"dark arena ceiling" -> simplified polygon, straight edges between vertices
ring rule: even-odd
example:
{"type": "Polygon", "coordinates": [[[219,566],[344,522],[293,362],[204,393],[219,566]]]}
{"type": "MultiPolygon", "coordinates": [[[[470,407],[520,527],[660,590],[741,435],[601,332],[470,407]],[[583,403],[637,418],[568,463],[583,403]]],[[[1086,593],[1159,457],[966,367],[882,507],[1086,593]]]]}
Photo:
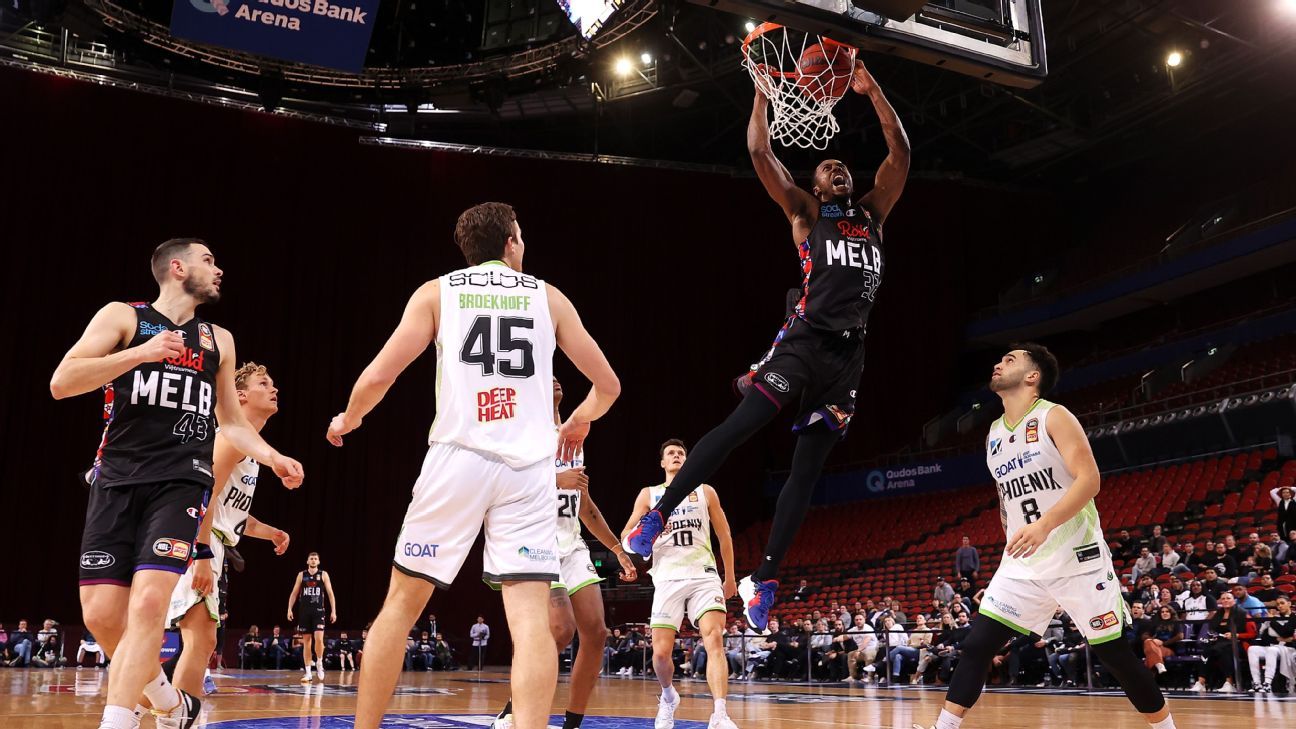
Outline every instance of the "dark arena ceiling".
{"type": "MultiPolygon", "coordinates": [[[[627,0],[590,42],[579,37],[553,0],[382,0],[363,74],[346,74],[178,40],[168,34],[171,3],[161,0],[4,0],[0,6],[0,63],[194,98],[347,124],[386,136],[568,155],[622,155],[679,165],[747,169],[743,130],[750,111],[751,83],[740,64],[740,43],[748,19],[679,0],[627,0]],[[619,58],[629,58],[634,71],[621,77],[613,68],[619,58]]],[[[862,55],[904,120],[914,145],[914,173],[1025,185],[1063,185],[1192,150],[1205,139],[1234,138],[1251,154],[1262,154],[1272,126],[1296,110],[1296,13],[1287,0],[1042,0],[1050,73],[1044,83],[1028,91],[997,86],[943,69],[872,52],[862,55]],[[1172,70],[1165,60],[1172,49],[1183,53],[1183,64],[1172,70]]],[[[849,94],[837,109],[842,128],[829,151],[830,155],[865,147],[880,156],[881,138],[870,104],[849,94]]],[[[789,152],[789,166],[808,168],[814,156],[789,152]]]]}

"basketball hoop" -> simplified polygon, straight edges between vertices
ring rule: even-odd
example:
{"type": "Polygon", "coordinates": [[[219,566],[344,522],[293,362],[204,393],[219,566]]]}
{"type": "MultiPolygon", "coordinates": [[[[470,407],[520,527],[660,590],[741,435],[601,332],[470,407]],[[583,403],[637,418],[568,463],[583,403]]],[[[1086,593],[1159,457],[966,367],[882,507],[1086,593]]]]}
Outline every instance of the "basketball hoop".
{"type": "Polygon", "coordinates": [[[773,120],[770,126],[770,136],[785,145],[824,150],[829,140],[840,128],[831,111],[850,86],[857,50],[852,47],[828,38],[792,31],[780,25],[766,22],[754,29],[743,41],[744,66],[758,89],[768,98],[773,109],[773,120]],[[799,44],[793,36],[800,35],[799,44]]]}

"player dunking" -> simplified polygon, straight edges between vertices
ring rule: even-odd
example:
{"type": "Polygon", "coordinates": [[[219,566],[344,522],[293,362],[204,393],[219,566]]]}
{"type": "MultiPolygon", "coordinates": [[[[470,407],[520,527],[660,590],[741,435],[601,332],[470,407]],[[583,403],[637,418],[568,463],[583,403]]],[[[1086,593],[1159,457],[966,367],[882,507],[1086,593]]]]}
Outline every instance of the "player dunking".
{"type": "Polygon", "coordinates": [[[1145,668],[1122,638],[1122,631],[1130,621],[1093,500],[1100,491],[1100,475],[1082,425],[1068,409],[1043,399],[1057,382],[1059,370],[1055,357],[1038,344],[1016,344],[995,367],[988,387],[1003,399],[1004,416],[992,424],[986,443],[987,464],[997,483],[1006,544],[1002,561],[986,590],[969,636],[961,643],[961,656],[934,729],[959,729],[963,716],[977,701],[996,651],[1017,635],[1043,634],[1059,605],[1072,617],[1096,656],[1122,686],[1128,698],[1154,729],[1174,729],[1174,722],[1152,672],[1145,668]]]}
{"type": "Polygon", "coordinates": [[[85,624],[113,660],[101,728],[130,729],[139,725],[142,710],[136,702],[142,693],[152,706],[159,726],[186,729],[196,720],[200,701],[173,688],[157,664],[170,595],[192,558],[202,509],[213,482],[212,459],[217,423],[230,444],[270,466],[290,489],[302,483],[302,465],[278,453],[250,426],[238,404],[233,375],[236,356],[232,334],[197,317],[197,306],[219,300],[222,272],[204,241],[181,237],[163,242],[153,252],[150,267],[161,292],[153,303],[110,303],[99,310],[54,372],[50,386],[53,396],[60,399],[104,388],[106,426],[90,477],[90,491],[80,557],[80,596],[85,624]]]}
{"type": "MultiPolygon", "coordinates": [[[[622,571],[620,576],[623,581],[636,581],[637,570],[588,492],[589,479],[585,472],[584,452],[580,451],[570,460],[557,459],[557,525],[560,581],[551,584],[550,601],[550,623],[556,647],[560,651],[571,643],[574,634],[579,634],[580,646],[572,666],[569,696],[562,729],[577,729],[581,726],[592,690],[600,671],[603,647],[609,635],[599,583],[603,581],[593,565],[587,545],[581,535],[582,523],[606,547],[616,555],[622,571]]],[[[512,729],[512,704],[511,700],[492,723],[495,729],[512,729]]],[[[556,426],[562,424],[558,408],[563,396],[562,384],[555,378],[553,382],[554,422],[556,426]]]]}
{"type": "Polygon", "coordinates": [[[455,240],[470,265],[422,285],[411,297],[398,327],[355,385],[346,411],[332,419],[328,440],[339,447],[343,436],[359,427],[399,374],[433,342],[438,352],[436,417],[429,435],[429,448],[397,543],[388,595],[369,635],[360,678],[356,718],[357,729],[377,729],[392,694],[402,662],[405,637],[436,586],[449,588],[484,522],[483,579],[502,584],[504,606],[515,649],[511,679],[515,725],[521,729],[543,729],[557,680],[557,654],[551,635],[546,604],[551,582],[560,579],[554,514],[555,444],[563,461],[578,453],[593,421],[605,414],[621,391],[619,381],[568,299],[552,285],[522,272],[525,245],[513,208],[501,203],[483,203],[463,212],[456,223],[455,240]],[[552,357],[557,345],[594,385],[555,436],[552,418],[552,357]]]}
{"type": "MultiPolygon", "coordinates": [[[[217,589],[223,569],[226,548],[236,546],[244,535],[273,541],[275,553],[282,556],[291,539],[286,532],[259,521],[250,514],[260,469],[258,462],[238,452],[221,431],[216,437],[212,467],[216,485],[199,531],[197,551],[201,553],[192,563],[173,591],[166,623],[181,630],[182,646],[176,664],[172,683],[181,690],[196,695],[204,690],[204,675],[208,660],[217,644],[217,632],[221,615],[217,589]]],[[[278,410],[278,391],[264,366],[249,361],[235,372],[234,381],[239,403],[250,425],[259,433],[278,410]]]]}
{"type": "Polygon", "coordinates": [[[873,101],[890,153],[877,172],[872,191],[855,200],[852,176],[843,162],[830,159],[817,165],[811,192],[802,190],[772,152],[767,121],[767,99],[758,88],[748,129],[748,147],[759,179],[789,220],[803,271],[801,293],[769,352],[738,383],[743,399],[731,415],[699,441],[689,458],[656,507],[645,515],[628,540],[631,550],[646,557],[662,530],[667,515],[719,467],[729,453],[775,417],[780,409],[795,402],[798,413],[794,427],[798,437],[789,474],[778,501],[763,560],[753,575],[738,584],[748,622],[758,630],[764,630],[777,585],[774,577],[807,512],[813,487],[833,446],[842,438],[855,411],[856,390],[863,367],[865,327],[884,271],[882,228],[907,179],[910,146],[898,117],[863,64],[856,61],[851,87],[873,101]]]}
{"type": "Polygon", "coordinates": [[[319,681],[324,682],[323,654],[324,647],[325,615],[331,625],[336,622],[336,601],[328,573],[319,568],[320,558],[318,552],[311,552],[308,556],[306,569],[298,573],[288,601],[287,618],[291,622],[296,614],[297,630],[303,637],[303,651],[304,675],[300,682],[309,684],[312,680],[312,671],[317,670],[319,681]]]}
{"type": "MultiPolygon", "coordinates": [[[[710,485],[701,484],[670,512],[664,537],[653,548],[651,574],[654,580],[654,595],[650,620],[654,670],[662,690],[654,729],[672,729],[680,697],[673,685],[672,647],[686,616],[699,631],[707,654],[707,682],[715,704],[707,729],[738,729],[726,713],[729,667],[724,642],[726,615],[725,600],[736,593],[732,537],[728,523],[716,492],[710,485]],[[712,526],[719,538],[725,573],[723,584],[718,573],[711,541],[712,526]]],[[[661,445],[659,454],[664,476],[663,485],[642,488],[623,534],[629,534],[641,517],[660,502],[669,487],[677,478],[688,456],[683,441],[671,439],[661,445]]]]}

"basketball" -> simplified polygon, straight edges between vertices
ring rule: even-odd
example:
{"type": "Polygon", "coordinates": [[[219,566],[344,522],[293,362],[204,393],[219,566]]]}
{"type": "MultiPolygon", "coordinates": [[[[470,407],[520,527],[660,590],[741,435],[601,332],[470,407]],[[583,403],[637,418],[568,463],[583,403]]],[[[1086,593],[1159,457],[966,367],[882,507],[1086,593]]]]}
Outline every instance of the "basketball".
{"type": "Polygon", "coordinates": [[[854,63],[854,55],[849,48],[833,44],[826,47],[820,43],[815,43],[804,50],[797,63],[797,83],[804,93],[817,101],[840,98],[849,86],[854,63]]]}

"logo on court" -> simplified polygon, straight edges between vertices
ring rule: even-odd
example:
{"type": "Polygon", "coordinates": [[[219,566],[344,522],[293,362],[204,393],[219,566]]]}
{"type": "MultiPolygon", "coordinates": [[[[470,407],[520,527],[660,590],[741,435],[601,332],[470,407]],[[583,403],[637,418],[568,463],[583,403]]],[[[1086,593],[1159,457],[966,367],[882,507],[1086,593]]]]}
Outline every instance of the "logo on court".
{"type": "Polygon", "coordinates": [[[790,384],[787,379],[778,373],[771,372],[764,375],[764,380],[781,393],[788,393],[790,389],[790,384]]]}
{"type": "MultiPolygon", "coordinates": [[[[384,717],[381,725],[386,729],[489,729],[495,719],[494,715],[476,714],[460,715],[459,714],[390,714],[384,717]]],[[[298,729],[303,726],[301,718],[294,716],[225,720],[212,725],[222,729],[298,729]]],[[[582,726],[588,729],[652,729],[655,720],[649,718],[593,716],[584,719],[582,726]]],[[[311,718],[309,724],[312,729],[353,729],[355,722],[354,716],[324,716],[311,718]]],[[[676,720],[674,726],[678,729],[706,729],[707,722],[676,720]]],[[[548,722],[549,727],[561,727],[565,718],[561,716],[551,716],[548,722]]],[[[301,693],[309,692],[310,687],[302,687],[301,693]]]]}
{"type": "Polygon", "coordinates": [[[82,568],[90,570],[106,568],[115,564],[115,557],[107,552],[99,551],[90,551],[81,555],[80,564],[82,568]]]}

